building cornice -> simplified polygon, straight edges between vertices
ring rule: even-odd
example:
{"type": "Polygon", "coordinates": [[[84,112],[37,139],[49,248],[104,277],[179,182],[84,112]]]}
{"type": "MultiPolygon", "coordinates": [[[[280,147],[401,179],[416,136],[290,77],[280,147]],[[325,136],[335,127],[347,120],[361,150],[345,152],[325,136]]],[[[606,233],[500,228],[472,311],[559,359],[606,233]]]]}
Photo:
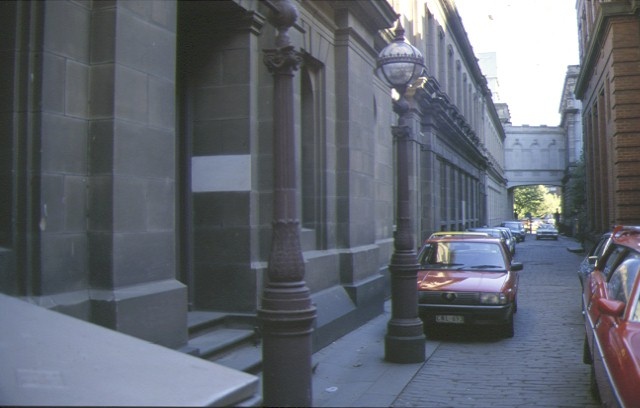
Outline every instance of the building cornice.
{"type": "Polygon", "coordinates": [[[441,90],[439,84],[435,78],[430,77],[425,85],[417,90],[415,97],[423,117],[429,117],[444,134],[448,134],[451,139],[451,143],[459,147],[459,151],[467,151],[470,157],[475,157],[471,161],[480,162],[483,170],[490,166],[491,160],[485,147],[472,128],[466,121],[464,116],[455,105],[449,99],[446,93],[441,90]]]}
{"type": "Polygon", "coordinates": [[[601,49],[607,27],[610,20],[616,17],[640,15],[640,0],[632,0],[629,2],[616,2],[600,3],[600,9],[596,19],[592,33],[591,39],[588,44],[587,52],[581,62],[581,69],[577,79],[574,92],[577,98],[582,100],[597,61],[597,56],[601,49]]]}
{"type": "Polygon", "coordinates": [[[488,112],[496,128],[500,135],[503,141],[506,137],[497,111],[493,102],[492,93],[488,85],[487,80],[480,67],[476,55],[470,42],[462,20],[455,6],[455,2],[451,0],[443,0],[443,5],[449,27],[453,34],[459,47],[458,50],[466,62],[474,81],[481,90],[481,95],[484,97],[488,112]]]}
{"type": "MultiPolygon", "coordinates": [[[[343,9],[348,10],[350,14],[357,16],[360,22],[371,32],[376,32],[383,29],[392,27],[394,22],[397,18],[397,13],[387,1],[352,0],[348,1],[340,0],[334,0],[329,2],[334,10],[343,9]]],[[[301,1],[310,1],[308,0],[298,0],[301,1]]]]}

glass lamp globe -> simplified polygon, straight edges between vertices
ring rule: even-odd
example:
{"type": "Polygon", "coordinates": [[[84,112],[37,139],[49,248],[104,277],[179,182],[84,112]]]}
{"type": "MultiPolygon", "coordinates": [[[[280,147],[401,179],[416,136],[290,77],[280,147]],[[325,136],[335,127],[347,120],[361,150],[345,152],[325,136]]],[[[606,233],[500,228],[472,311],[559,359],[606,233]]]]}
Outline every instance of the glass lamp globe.
{"type": "Polygon", "coordinates": [[[417,48],[406,42],[404,35],[405,31],[399,22],[395,30],[395,39],[381,51],[377,59],[376,75],[389,86],[397,91],[402,95],[409,84],[413,82],[422,75],[423,70],[425,70],[423,56],[417,48]]]}

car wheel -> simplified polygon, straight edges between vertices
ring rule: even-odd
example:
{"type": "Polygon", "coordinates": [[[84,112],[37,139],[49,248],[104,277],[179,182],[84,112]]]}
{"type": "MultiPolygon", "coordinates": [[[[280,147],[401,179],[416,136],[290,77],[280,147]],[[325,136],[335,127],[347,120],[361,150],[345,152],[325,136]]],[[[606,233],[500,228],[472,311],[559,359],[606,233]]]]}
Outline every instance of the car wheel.
{"type": "Polygon", "coordinates": [[[540,237],[536,236],[536,240],[539,240],[539,238],[540,237]]]}
{"type": "Polygon", "coordinates": [[[589,347],[588,342],[586,335],[585,336],[583,344],[583,363],[586,364],[593,364],[593,362],[589,347]]]}
{"type": "Polygon", "coordinates": [[[598,401],[600,401],[600,395],[596,379],[594,364],[591,365],[590,376],[590,392],[593,398],[597,400],[598,401]]]}
{"type": "Polygon", "coordinates": [[[511,314],[508,323],[504,325],[503,330],[504,337],[508,338],[512,338],[514,335],[514,327],[513,314],[511,314]]]}

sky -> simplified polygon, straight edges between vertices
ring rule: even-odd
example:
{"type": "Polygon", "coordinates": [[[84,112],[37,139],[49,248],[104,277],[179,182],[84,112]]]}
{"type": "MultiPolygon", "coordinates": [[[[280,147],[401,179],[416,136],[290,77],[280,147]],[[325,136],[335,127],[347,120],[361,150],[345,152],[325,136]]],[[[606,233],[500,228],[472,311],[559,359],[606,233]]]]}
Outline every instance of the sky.
{"type": "Polygon", "coordinates": [[[500,102],[508,104],[513,125],[539,125],[558,126],[560,122],[559,107],[567,66],[579,64],[577,26],[575,0],[454,0],[475,53],[496,52],[499,92],[500,102]]]}

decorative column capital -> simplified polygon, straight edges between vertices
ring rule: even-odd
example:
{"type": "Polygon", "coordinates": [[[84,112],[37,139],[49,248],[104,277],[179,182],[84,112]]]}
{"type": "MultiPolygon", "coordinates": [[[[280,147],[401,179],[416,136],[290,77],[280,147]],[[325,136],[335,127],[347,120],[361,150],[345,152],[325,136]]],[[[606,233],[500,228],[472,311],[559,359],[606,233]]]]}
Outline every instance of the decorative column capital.
{"type": "Polygon", "coordinates": [[[410,128],[409,126],[405,125],[399,125],[397,126],[392,126],[391,129],[393,138],[397,140],[404,139],[409,139],[411,135],[410,128]]]}
{"type": "Polygon", "coordinates": [[[298,70],[302,60],[301,54],[295,50],[293,46],[289,45],[285,47],[276,49],[268,49],[264,50],[264,56],[263,61],[271,74],[280,74],[293,75],[294,71],[298,70]]]}

